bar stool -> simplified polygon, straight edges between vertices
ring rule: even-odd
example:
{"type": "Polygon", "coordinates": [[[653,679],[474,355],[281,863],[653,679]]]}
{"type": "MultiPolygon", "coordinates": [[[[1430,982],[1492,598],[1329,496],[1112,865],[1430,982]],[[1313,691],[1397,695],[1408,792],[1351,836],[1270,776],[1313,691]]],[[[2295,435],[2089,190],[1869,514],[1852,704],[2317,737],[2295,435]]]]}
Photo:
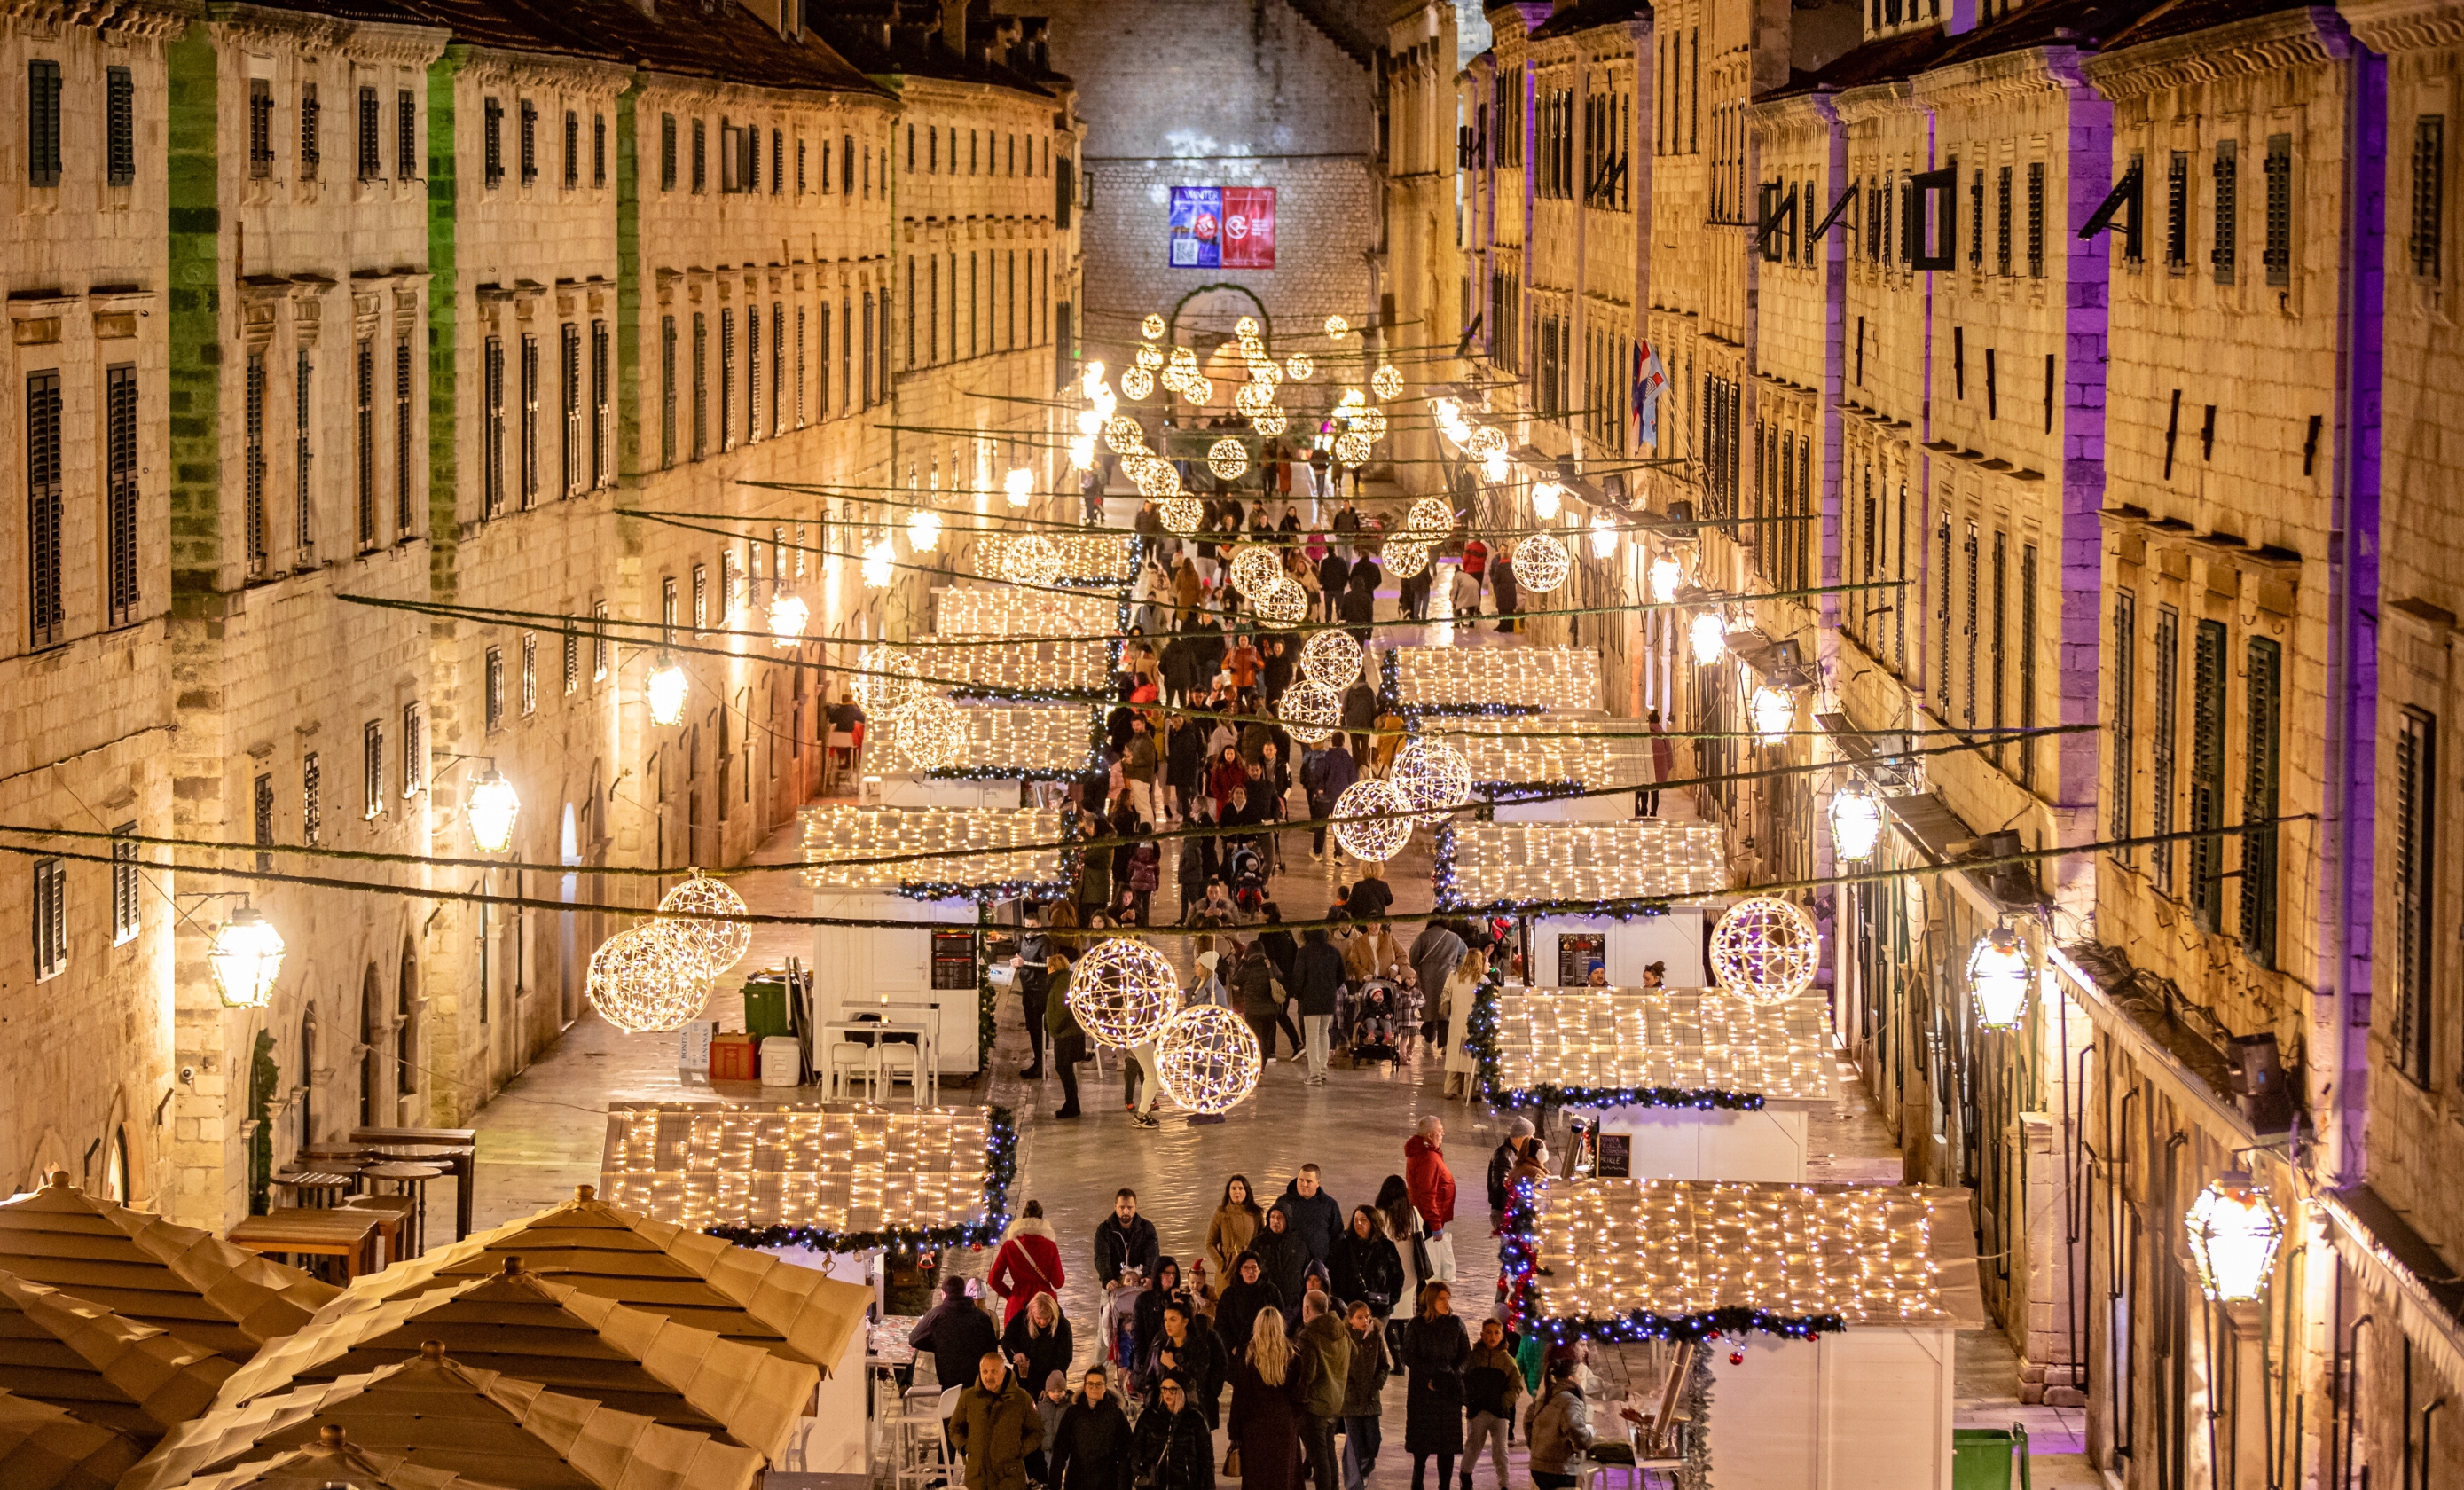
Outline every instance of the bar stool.
{"type": "Polygon", "coordinates": [[[345,1198],[341,1209],[368,1212],[385,1217],[379,1233],[385,1245],[387,1265],[416,1255],[422,1250],[419,1225],[421,1201],[411,1196],[397,1194],[358,1194],[345,1198]],[[407,1236],[411,1243],[407,1249],[403,1245],[407,1236]]]}
{"type": "Polygon", "coordinates": [[[424,1251],[425,1209],[425,1191],[427,1182],[443,1176],[450,1171],[446,1165],[414,1160],[388,1160],[382,1163],[368,1165],[362,1172],[362,1176],[370,1182],[395,1185],[398,1195],[410,1199],[412,1203],[410,1223],[414,1252],[424,1251]]]}
{"type": "Polygon", "coordinates": [[[303,1209],[329,1209],[335,1207],[357,1186],[358,1174],[352,1171],[341,1169],[319,1169],[316,1170],[296,1170],[271,1176],[269,1181],[274,1187],[292,1191],[297,1207],[303,1209]]]}

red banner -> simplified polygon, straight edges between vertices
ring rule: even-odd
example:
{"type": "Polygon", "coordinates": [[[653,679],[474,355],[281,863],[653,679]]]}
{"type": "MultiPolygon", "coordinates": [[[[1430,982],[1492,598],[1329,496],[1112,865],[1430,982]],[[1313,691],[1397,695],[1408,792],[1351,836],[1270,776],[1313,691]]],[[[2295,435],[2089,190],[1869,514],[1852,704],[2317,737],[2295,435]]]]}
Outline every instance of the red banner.
{"type": "Polygon", "coordinates": [[[1275,268],[1275,187],[1222,187],[1223,210],[1222,220],[1221,265],[1226,268],[1269,269],[1275,268]]]}

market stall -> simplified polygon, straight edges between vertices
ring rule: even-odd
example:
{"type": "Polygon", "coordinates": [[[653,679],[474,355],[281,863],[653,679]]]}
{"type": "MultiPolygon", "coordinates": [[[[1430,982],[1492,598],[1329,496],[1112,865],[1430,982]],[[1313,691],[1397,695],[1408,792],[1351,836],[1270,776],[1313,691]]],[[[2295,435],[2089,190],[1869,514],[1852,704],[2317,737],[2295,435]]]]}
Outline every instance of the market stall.
{"type": "Polygon", "coordinates": [[[1400,646],[1387,650],[1383,661],[1386,702],[1403,715],[1529,715],[1541,713],[1597,713],[1604,709],[1599,655],[1595,648],[1534,646],[1400,646]]]}
{"type": "Polygon", "coordinates": [[[1496,822],[1622,822],[1635,818],[1635,800],[1630,791],[1609,791],[1602,795],[1565,795],[1619,786],[1639,786],[1656,778],[1651,735],[1625,722],[1579,713],[1549,713],[1509,718],[1452,717],[1426,730],[1462,753],[1470,770],[1474,792],[1491,802],[1491,815],[1496,822]]]}
{"type": "Polygon", "coordinates": [[[869,757],[872,773],[864,789],[866,803],[898,807],[1020,807],[1024,783],[1067,781],[1088,772],[1099,718],[1094,706],[1075,704],[1009,704],[972,702],[956,704],[940,720],[948,733],[928,740],[893,724],[878,733],[879,747],[869,757]]]}
{"type": "Polygon", "coordinates": [[[1708,981],[1703,958],[1705,899],[1727,889],[1729,880],[1721,830],[1713,823],[1644,819],[1614,822],[1467,822],[1454,824],[1440,834],[1435,877],[1440,910],[1522,916],[1525,905],[1584,901],[1603,906],[1600,913],[1530,916],[1521,931],[1527,981],[1538,986],[1581,986],[1596,968],[1610,986],[1639,986],[1650,964],[1661,962],[1665,984],[1697,987],[1708,981]],[[1611,903],[1649,897],[1682,897],[1669,903],[1628,909],[1611,903]]]}
{"type": "Polygon", "coordinates": [[[1471,1036],[1484,1094],[1498,1107],[1564,1107],[1577,1122],[1575,1171],[1609,1177],[1799,1182],[1807,1172],[1809,1116],[1831,1107],[1835,1095],[1828,1023],[1819,1001],[1803,997],[1777,1004],[1755,1003],[1719,990],[1626,987],[1531,988],[1506,986],[1486,994],[1471,1036]]]}
{"type": "Polygon", "coordinates": [[[1951,1490],[1956,1331],[1986,1327],[1968,1191],[1928,1187],[1765,1184],[1587,1177],[1538,1182],[1509,1248],[1523,1317],[1548,1341],[1595,1340],[1608,1401],[1593,1402],[1595,1425],[1617,1423],[1618,1396],[1652,1422],[1639,1456],[1673,1470],[1680,1485],[1754,1486],[1754,1490],[1951,1490]]]}

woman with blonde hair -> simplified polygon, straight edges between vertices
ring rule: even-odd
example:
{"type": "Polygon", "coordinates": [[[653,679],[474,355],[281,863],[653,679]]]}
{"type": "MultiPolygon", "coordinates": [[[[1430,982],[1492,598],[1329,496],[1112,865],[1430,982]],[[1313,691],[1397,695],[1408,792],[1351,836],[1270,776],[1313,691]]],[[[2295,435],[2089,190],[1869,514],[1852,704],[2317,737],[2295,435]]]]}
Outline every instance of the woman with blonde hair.
{"type": "Polygon", "coordinates": [[[1477,1063],[1467,1046],[1468,1017],[1486,978],[1487,959],[1485,951],[1468,950],[1443,980],[1439,1017],[1447,1038],[1443,1054],[1444,1092],[1447,1097],[1470,1098],[1476,1078],[1477,1063]]]}
{"type": "Polygon", "coordinates": [[[1226,1469],[1243,1479],[1246,1490],[1302,1490],[1308,1482],[1304,1475],[1301,1433],[1308,1373],[1298,1366],[1281,1308],[1269,1307],[1258,1311],[1247,1345],[1235,1361],[1231,1374],[1233,1393],[1226,1426],[1231,1454],[1226,1469]]]}

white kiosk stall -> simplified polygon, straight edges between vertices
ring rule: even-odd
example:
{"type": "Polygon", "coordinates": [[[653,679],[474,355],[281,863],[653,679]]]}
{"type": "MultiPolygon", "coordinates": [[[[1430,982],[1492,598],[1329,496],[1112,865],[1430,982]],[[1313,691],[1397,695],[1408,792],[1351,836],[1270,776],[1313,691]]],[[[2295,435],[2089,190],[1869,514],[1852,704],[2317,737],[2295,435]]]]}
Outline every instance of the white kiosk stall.
{"type": "Polygon", "coordinates": [[[1600,712],[1604,708],[1599,654],[1595,647],[1501,646],[1400,646],[1385,653],[1386,681],[1394,704],[1406,715],[1483,714],[1502,707],[1528,708],[1539,712],[1600,712]]]}
{"type": "Polygon", "coordinates": [[[881,750],[871,757],[878,782],[877,796],[867,782],[866,803],[895,807],[1019,807],[1024,782],[1068,780],[1086,773],[1091,759],[1093,732],[1099,722],[1093,706],[1074,704],[1008,704],[967,701],[955,706],[964,734],[959,758],[971,764],[954,768],[915,758],[895,725],[880,731],[881,750]]]}
{"type": "Polygon", "coordinates": [[[1801,1182],[1807,1173],[1809,1113],[1831,1108],[1836,1094],[1827,1021],[1820,1000],[1803,997],[1776,1006],[1756,1004],[1719,990],[1659,988],[1507,988],[1496,990],[1491,1051],[1481,1071],[1489,1100],[1500,1106],[1551,1105],[1584,1112],[1594,1135],[1583,1168],[1605,1177],[1801,1182]]]}
{"type": "Polygon", "coordinates": [[[1509,718],[1449,719],[1429,729],[1463,755],[1471,770],[1475,793],[1492,800],[1491,817],[1498,822],[1626,822],[1636,818],[1633,793],[1618,790],[1604,795],[1529,799],[1521,794],[1551,790],[1590,790],[1628,784],[1640,787],[1656,779],[1650,734],[1630,724],[1595,714],[1549,713],[1509,718]]]}
{"type": "MultiPolygon", "coordinates": [[[[743,1105],[618,1103],[609,1107],[600,1191],[609,1204],[694,1232],[710,1234],[872,1290],[871,1319],[880,1318],[882,1238],[894,1234],[905,1247],[968,1245],[997,1239],[1007,1216],[999,1150],[1013,1140],[985,1108],[904,1109],[813,1101],[807,1091],[743,1105]]],[[[840,1360],[828,1362],[812,1415],[801,1419],[776,1467],[789,1473],[869,1475],[872,1464],[865,1329],[851,1330],[840,1360]]]]}
{"type": "MultiPolygon", "coordinates": [[[[1636,1456],[1653,1470],[1707,1473],[1710,1484],[1767,1490],[1952,1490],[1956,1331],[1986,1327],[1968,1191],[1928,1187],[1777,1184],[1606,1178],[1554,1179],[1537,1185],[1528,1238],[1536,1270],[1524,1302],[1544,1338],[1594,1337],[1608,1397],[1623,1396],[1649,1419],[1636,1456]],[[1692,1351],[1654,1337],[1695,1338],[1716,1328],[1720,1337],[1692,1351]]],[[[1619,1421],[1611,1403],[1594,1402],[1595,1425],[1619,1421]]]]}
{"type": "MultiPolygon", "coordinates": [[[[1609,901],[1656,896],[1708,896],[1727,890],[1728,880],[1724,841],[1716,823],[1631,818],[1619,822],[1469,822],[1454,824],[1437,866],[1438,906],[1446,912],[1514,912],[1514,908],[1535,901],[1609,901]]],[[[1649,964],[1661,961],[1669,986],[1700,986],[1709,980],[1704,962],[1705,906],[1679,903],[1630,916],[1547,915],[1530,918],[1527,937],[1527,980],[1536,986],[1581,986],[1598,966],[1611,985],[1639,986],[1649,964]]]]}
{"type": "Polygon", "coordinates": [[[813,890],[813,914],[836,919],[935,923],[932,927],[819,925],[814,930],[813,1068],[825,1083],[887,1034],[915,1036],[930,1073],[971,1074],[980,1066],[982,906],[1026,896],[1042,898],[1064,893],[1067,884],[1058,844],[1066,835],[1062,813],[1022,808],[895,807],[835,804],[803,811],[804,877],[813,890]],[[947,855],[883,863],[917,853],[947,855]]]}

